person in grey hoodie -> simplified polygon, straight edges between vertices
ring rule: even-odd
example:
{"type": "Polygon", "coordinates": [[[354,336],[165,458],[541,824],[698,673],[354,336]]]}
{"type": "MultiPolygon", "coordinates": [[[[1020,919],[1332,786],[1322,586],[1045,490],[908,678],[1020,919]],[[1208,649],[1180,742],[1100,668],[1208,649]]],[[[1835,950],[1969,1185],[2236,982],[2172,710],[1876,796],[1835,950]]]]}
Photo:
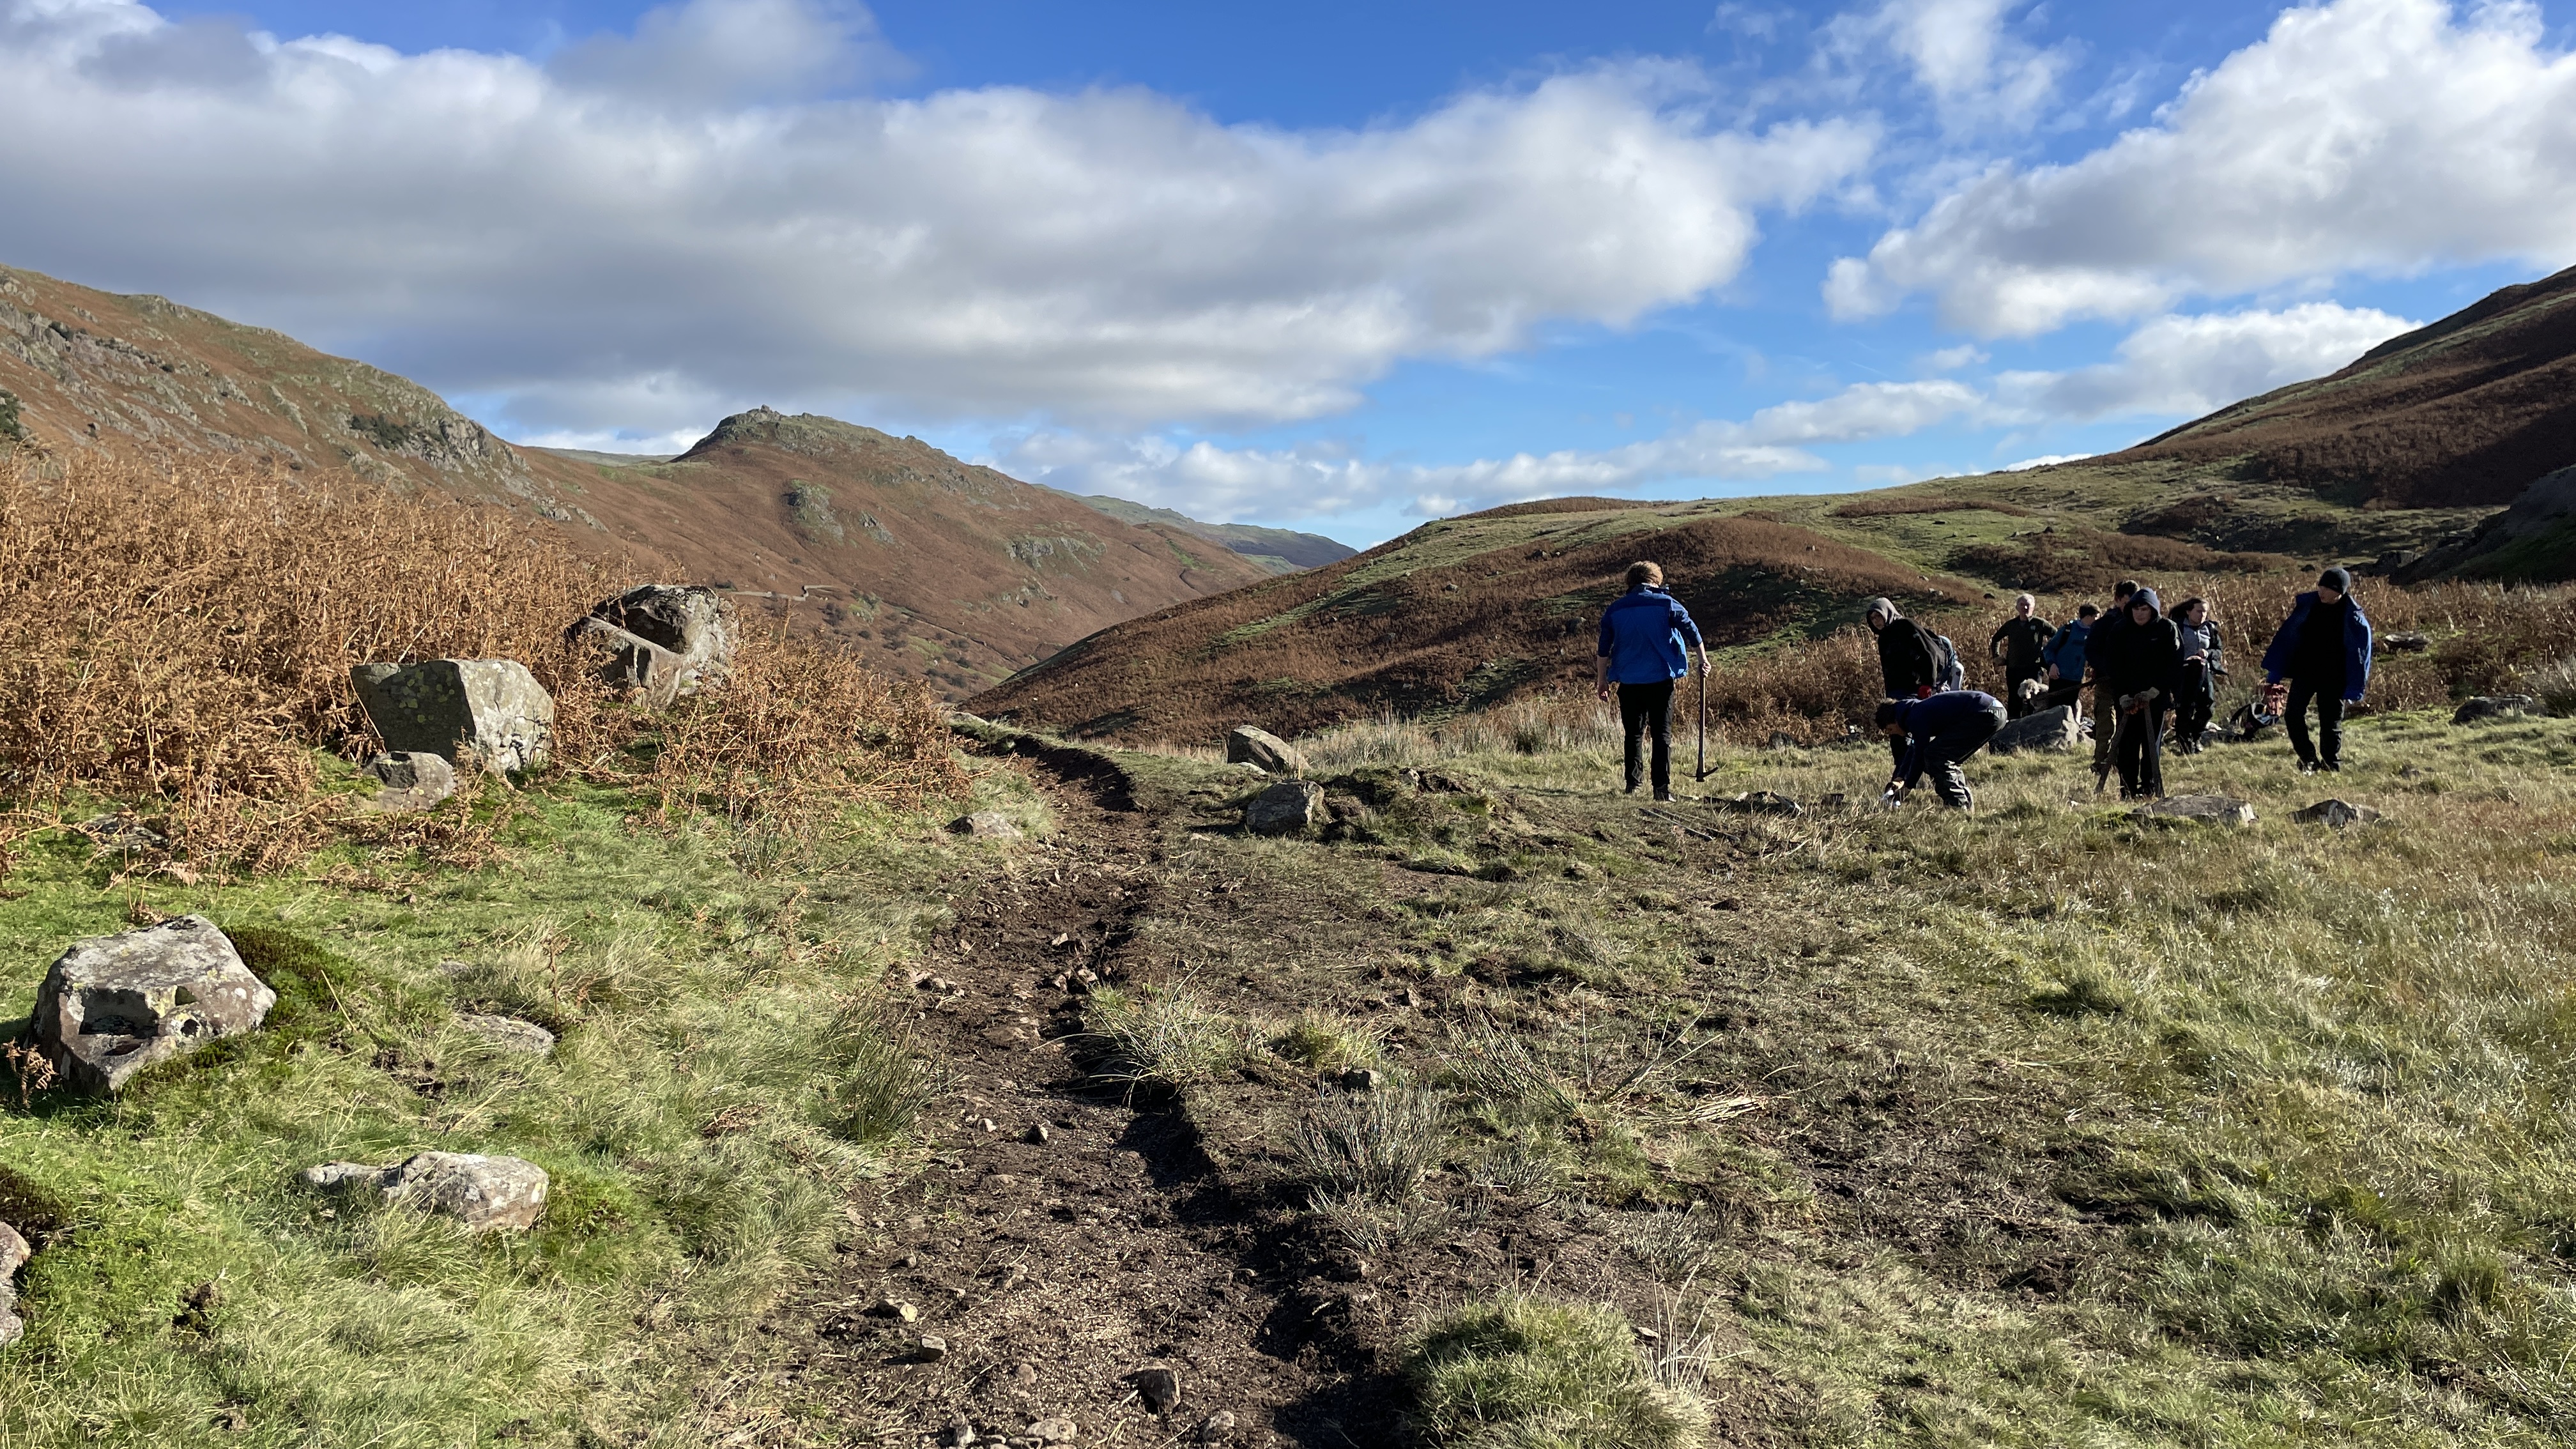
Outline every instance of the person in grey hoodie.
{"type": "Polygon", "coordinates": [[[2210,618],[2206,601],[2197,597],[2186,601],[2171,614],[2179,632],[2182,666],[2173,718],[2177,749],[2184,754],[2199,754],[2215,708],[2217,680],[2225,675],[2222,642],[2217,624],[2210,618]]]}

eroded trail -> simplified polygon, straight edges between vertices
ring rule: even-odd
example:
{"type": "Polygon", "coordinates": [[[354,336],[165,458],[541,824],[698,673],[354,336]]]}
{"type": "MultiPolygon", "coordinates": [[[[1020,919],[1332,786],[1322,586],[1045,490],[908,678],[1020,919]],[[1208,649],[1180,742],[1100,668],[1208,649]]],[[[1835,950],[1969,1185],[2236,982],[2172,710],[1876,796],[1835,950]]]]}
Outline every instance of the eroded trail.
{"type": "Polygon", "coordinates": [[[1352,1392],[1308,1294],[1281,1288],[1277,1257],[1182,1115],[1093,1082],[1081,1059],[1082,999],[1090,987],[1154,982],[1165,964],[1141,959],[1136,929],[1172,888],[1153,816],[1133,806],[1120,775],[1094,755],[1046,750],[1033,759],[1063,827],[1051,844],[1030,848],[955,895],[954,922],[893,986],[912,995],[923,1043],[951,1087],[925,1124],[930,1160],[871,1206],[846,1270],[772,1324],[773,1333],[811,1337],[792,1373],[801,1398],[840,1406],[844,1425],[895,1442],[1116,1444],[1334,1442],[1352,1392]],[[1181,1394],[1168,1404],[1146,1370],[1170,1369],[1181,1394]]]}

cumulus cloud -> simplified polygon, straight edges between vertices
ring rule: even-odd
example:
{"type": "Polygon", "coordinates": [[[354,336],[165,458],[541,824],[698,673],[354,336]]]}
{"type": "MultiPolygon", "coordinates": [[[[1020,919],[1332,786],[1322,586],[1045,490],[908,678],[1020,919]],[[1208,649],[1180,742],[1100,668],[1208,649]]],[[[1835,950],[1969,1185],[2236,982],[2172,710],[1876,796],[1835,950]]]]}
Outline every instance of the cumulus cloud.
{"type": "Polygon", "coordinates": [[[1658,438],[1605,450],[1563,450],[1454,464],[1392,464],[1364,459],[1339,443],[1271,450],[1222,448],[1203,439],[1184,445],[1158,436],[1112,439],[1064,431],[1037,432],[1006,441],[994,463],[1021,476],[1076,493],[1107,493],[1216,519],[1327,515],[1396,501],[1422,514],[1442,514],[1549,496],[1610,492],[1671,479],[1751,480],[1822,471],[1830,466],[1809,447],[1902,435],[1980,410],[1986,399],[1964,383],[1933,381],[1853,385],[1827,398],[1778,404],[1742,421],[1705,421],[1658,438]]]}
{"type": "Polygon", "coordinates": [[[1874,10],[1839,16],[1825,28],[1827,49],[1851,59],[1879,51],[1893,53],[1930,94],[1944,121],[1951,125],[2029,124],[2055,95],[2058,80],[2074,59],[2067,47],[2039,48],[2012,34],[2006,25],[2016,0],[1887,0],[1874,10]]]}
{"type": "Polygon", "coordinates": [[[2340,0],[2284,12],[2264,38],[2194,79],[2155,121],[2066,166],[1998,165],[1942,198],[1917,224],[1885,233],[1866,257],[1837,260],[1824,290],[1834,313],[1846,318],[1876,315],[1917,291],[1936,295],[1945,322],[1982,335],[2036,335],[2079,317],[2129,318],[2154,313],[2189,295],[2223,295],[2357,271],[2400,275],[2438,264],[2517,258],[2554,266],[2576,259],[2576,57],[2546,48],[2539,10],[2524,0],[2497,0],[2462,13],[2442,0],[2340,0]]]}
{"type": "Polygon", "coordinates": [[[2340,369],[2369,348],[2421,324],[2374,309],[2353,309],[2330,303],[2312,303],[2278,311],[2256,310],[2195,316],[2171,315],[2149,321],[2122,340],[2114,362],[2059,372],[2009,372],[1996,378],[1995,396],[2003,407],[2050,419],[2084,421],[2130,415],[2194,415],[2340,369]]]}
{"type": "Polygon", "coordinates": [[[337,37],[290,39],[173,23],[131,0],[0,0],[0,242],[14,263],[151,286],[350,348],[454,390],[511,398],[507,421],[539,430],[668,429],[750,396],[832,397],[924,415],[1045,418],[1165,426],[1307,418],[1351,405],[1359,388],[1404,357],[1480,358],[1518,347],[1551,318],[1617,326],[1702,296],[1742,268],[1761,208],[1798,206],[1855,174],[1874,144],[1867,126],[1842,120],[1731,130],[1707,118],[1705,82],[1688,66],[1624,63],[1458,96],[1417,119],[1346,132],[1227,126],[1171,98],[1133,88],[1059,95],[999,86],[894,102],[836,90],[884,60],[865,11],[820,0],[694,0],[647,15],[632,35],[573,46],[553,64],[453,49],[413,55],[337,37]]]}

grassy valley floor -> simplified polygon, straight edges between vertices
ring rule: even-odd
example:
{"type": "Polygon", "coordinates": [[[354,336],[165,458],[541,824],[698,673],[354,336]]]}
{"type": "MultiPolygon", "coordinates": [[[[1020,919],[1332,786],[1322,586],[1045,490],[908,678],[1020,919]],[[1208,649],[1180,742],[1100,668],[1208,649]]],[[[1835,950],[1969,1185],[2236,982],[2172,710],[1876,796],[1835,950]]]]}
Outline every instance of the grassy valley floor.
{"type": "Polygon", "coordinates": [[[283,997],[270,1026],[104,1106],[37,1093],[0,1102],[0,1214],[40,1239],[22,1287],[30,1338],[0,1358],[0,1444],[925,1444],[938,1434],[1121,1445],[1247,1444],[2543,1445],[2576,1433],[2576,970],[2576,724],[2403,713],[2358,721],[2340,777],[2296,777],[2277,742],[2169,760],[2169,785],[2251,800],[2253,826],[2153,828],[2099,797],[2073,756],[1977,759],[1978,815],[1818,806],[1875,797],[1886,759],[1874,746],[1720,750],[1699,799],[1656,810],[1614,793],[1615,760],[1580,730],[1460,749],[1408,728],[1354,728],[1305,742],[1337,814],[1323,840],[1246,837],[1239,807],[1262,782],[1192,752],[1096,752],[994,729],[971,738],[978,795],[1031,829],[1020,842],[967,840],[924,818],[867,818],[815,842],[708,824],[668,833],[615,793],[549,786],[524,796],[504,866],[399,872],[351,854],[241,885],[133,878],[59,835],[24,851],[1,902],[0,1033],[64,944],[147,914],[202,910],[236,933],[283,997]],[[342,1213],[291,1188],[300,1166],[433,1147],[526,1155],[556,1174],[548,1217],[524,1240],[471,1240],[404,1213],[342,1213]],[[458,1010],[505,1010],[560,1032],[552,1058],[506,1057],[458,1028],[458,1010]],[[2341,832],[2289,819],[2329,793],[2385,813],[2341,832]],[[1758,789],[1807,802],[1797,818],[1727,812],[1714,799],[1758,789]]]}

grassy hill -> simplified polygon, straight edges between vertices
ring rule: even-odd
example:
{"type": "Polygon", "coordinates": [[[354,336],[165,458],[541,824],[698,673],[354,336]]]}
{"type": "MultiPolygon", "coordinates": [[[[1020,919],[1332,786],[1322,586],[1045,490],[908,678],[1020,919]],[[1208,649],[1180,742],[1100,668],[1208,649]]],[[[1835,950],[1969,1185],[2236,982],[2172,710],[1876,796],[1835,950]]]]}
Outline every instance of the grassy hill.
{"type": "Polygon", "coordinates": [[[1112,517],[1131,523],[1157,523],[1199,534],[1258,561],[1275,574],[1325,566],[1351,556],[1358,551],[1329,537],[1297,531],[1241,524],[1208,524],[1170,509],[1155,508],[1114,497],[1091,495],[1082,497],[1083,502],[1112,517]]]}

